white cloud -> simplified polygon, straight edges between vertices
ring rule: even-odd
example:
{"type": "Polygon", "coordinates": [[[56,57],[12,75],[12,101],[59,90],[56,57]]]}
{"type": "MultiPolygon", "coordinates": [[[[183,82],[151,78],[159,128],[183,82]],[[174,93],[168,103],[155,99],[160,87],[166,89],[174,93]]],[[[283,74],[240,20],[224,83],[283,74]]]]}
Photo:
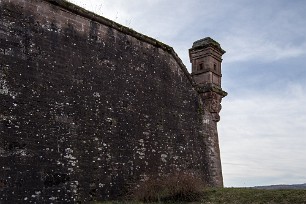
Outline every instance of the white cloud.
{"type": "Polygon", "coordinates": [[[306,134],[306,110],[305,106],[306,100],[306,89],[297,84],[291,84],[287,89],[280,93],[271,93],[267,94],[251,93],[244,98],[240,98],[228,100],[224,99],[221,120],[219,127],[222,160],[225,185],[230,186],[241,186],[264,185],[284,183],[306,183],[306,177],[304,173],[306,170],[306,165],[304,161],[306,160],[306,134]]]}
{"type": "Polygon", "coordinates": [[[223,48],[227,50],[226,58],[226,62],[231,63],[235,62],[248,61],[253,61],[270,62],[279,60],[284,59],[298,57],[306,54],[306,41],[295,45],[290,42],[275,41],[275,40],[261,36],[258,34],[255,35],[251,33],[246,33],[242,32],[224,37],[222,40],[222,44],[223,48]]]}
{"type": "Polygon", "coordinates": [[[224,11],[226,19],[220,32],[222,32],[220,39],[221,44],[227,52],[226,58],[227,62],[254,61],[268,62],[297,57],[299,57],[306,54],[306,39],[305,35],[306,31],[305,22],[305,13],[300,5],[296,2],[287,4],[285,1],[275,1],[271,0],[249,5],[245,2],[238,3],[235,1],[231,4],[235,6],[235,12],[230,6],[229,9],[224,11]]]}

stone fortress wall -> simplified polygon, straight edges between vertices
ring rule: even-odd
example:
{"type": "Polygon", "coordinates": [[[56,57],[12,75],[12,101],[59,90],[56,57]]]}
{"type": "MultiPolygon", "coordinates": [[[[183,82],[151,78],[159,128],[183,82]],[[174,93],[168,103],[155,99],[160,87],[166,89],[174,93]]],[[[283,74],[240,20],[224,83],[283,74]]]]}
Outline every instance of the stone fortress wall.
{"type": "Polygon", "coordinates": [[[171,47],[88,11],[62,0],[0,0],[0,195],[0,203],[40,202],[88,202],[92,200],[114,199],[122,196],[128,186],[132,186],[149,177],[184,171],[191,171],[197,174],[211,186],[223,186],[217,128],[221,98],[226,95],[220,84],[200,79],[213,79],[213,74],[221,78],[221,57],[224,52],[218,43],[209,38],[196,42],[190,52],[193,69],[193,73],[189,74],[186,68],[171,47]],[[212,71],[217,64],[220,73],[212,71]]]}

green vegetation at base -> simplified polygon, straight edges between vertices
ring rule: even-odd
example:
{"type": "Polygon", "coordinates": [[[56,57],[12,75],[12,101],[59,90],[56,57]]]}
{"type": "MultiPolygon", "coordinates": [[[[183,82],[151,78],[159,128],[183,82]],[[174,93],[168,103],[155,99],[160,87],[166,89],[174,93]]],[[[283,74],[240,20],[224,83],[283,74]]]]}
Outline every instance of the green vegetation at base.
{"type": "Polygon", "coordinates": [[[225,188],[223,189],[208,189],[204,191],[203,195],[203,199],[201,203],[209,203],[213,204],[214,203],[219,204],[223,203],[232,204],[290,204],[299,204],[306,203],[306,190],[261,190],[257,189],[235,188],[225,188]]]}
{"type": "MultiPolygon", "coordinates": [[[[194,202],[180,202],[176,201],[158,202],[154,203],[179,203],[183,204],[187,203],[196,204],[306,204],[306,190],[265,190],[242,188],[223,188],[218,189],[212,188],[208,188],[202,192],[201,200],[194,202]]],[[[130,201],[110,201],[108,202],[96,202],[102,204],[140,204],[144,202],[130,201]]]]}

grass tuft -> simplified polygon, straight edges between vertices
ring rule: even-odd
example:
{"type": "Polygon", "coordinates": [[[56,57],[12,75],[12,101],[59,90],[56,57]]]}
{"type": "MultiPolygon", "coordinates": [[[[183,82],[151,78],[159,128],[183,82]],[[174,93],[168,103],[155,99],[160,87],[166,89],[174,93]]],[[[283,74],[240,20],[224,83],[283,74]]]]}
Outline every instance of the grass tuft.
{"type": "Polygon", "coordinates": [[[139,184],[136,188],[132,190],[131,195],[131,199],[135,201],[146,202],[186,202],[197,201],[201,199],[204,191],[205,186],[203,182],[198,175],[191,173],[186,173],[181,172],[177,173],[171,174],[158,178],[149,178],[139,184]]]}

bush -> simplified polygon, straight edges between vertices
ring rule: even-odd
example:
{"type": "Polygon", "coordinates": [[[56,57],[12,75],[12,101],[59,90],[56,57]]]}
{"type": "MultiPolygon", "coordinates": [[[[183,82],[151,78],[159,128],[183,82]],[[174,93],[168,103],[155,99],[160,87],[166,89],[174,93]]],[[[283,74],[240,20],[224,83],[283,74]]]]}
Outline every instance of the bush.
{"type": "Polygon", "coordinates": [[[178,172],[179,173],[170,174],[157,178],[150,178],[138,184],[136,188],[132,190],[131,195],[131,199],[136,201],[149,202],[172,201],[197,201],[202,197],[203,191],[205,187],[204,183],[200,177],[194,173],[178,172]]]}

